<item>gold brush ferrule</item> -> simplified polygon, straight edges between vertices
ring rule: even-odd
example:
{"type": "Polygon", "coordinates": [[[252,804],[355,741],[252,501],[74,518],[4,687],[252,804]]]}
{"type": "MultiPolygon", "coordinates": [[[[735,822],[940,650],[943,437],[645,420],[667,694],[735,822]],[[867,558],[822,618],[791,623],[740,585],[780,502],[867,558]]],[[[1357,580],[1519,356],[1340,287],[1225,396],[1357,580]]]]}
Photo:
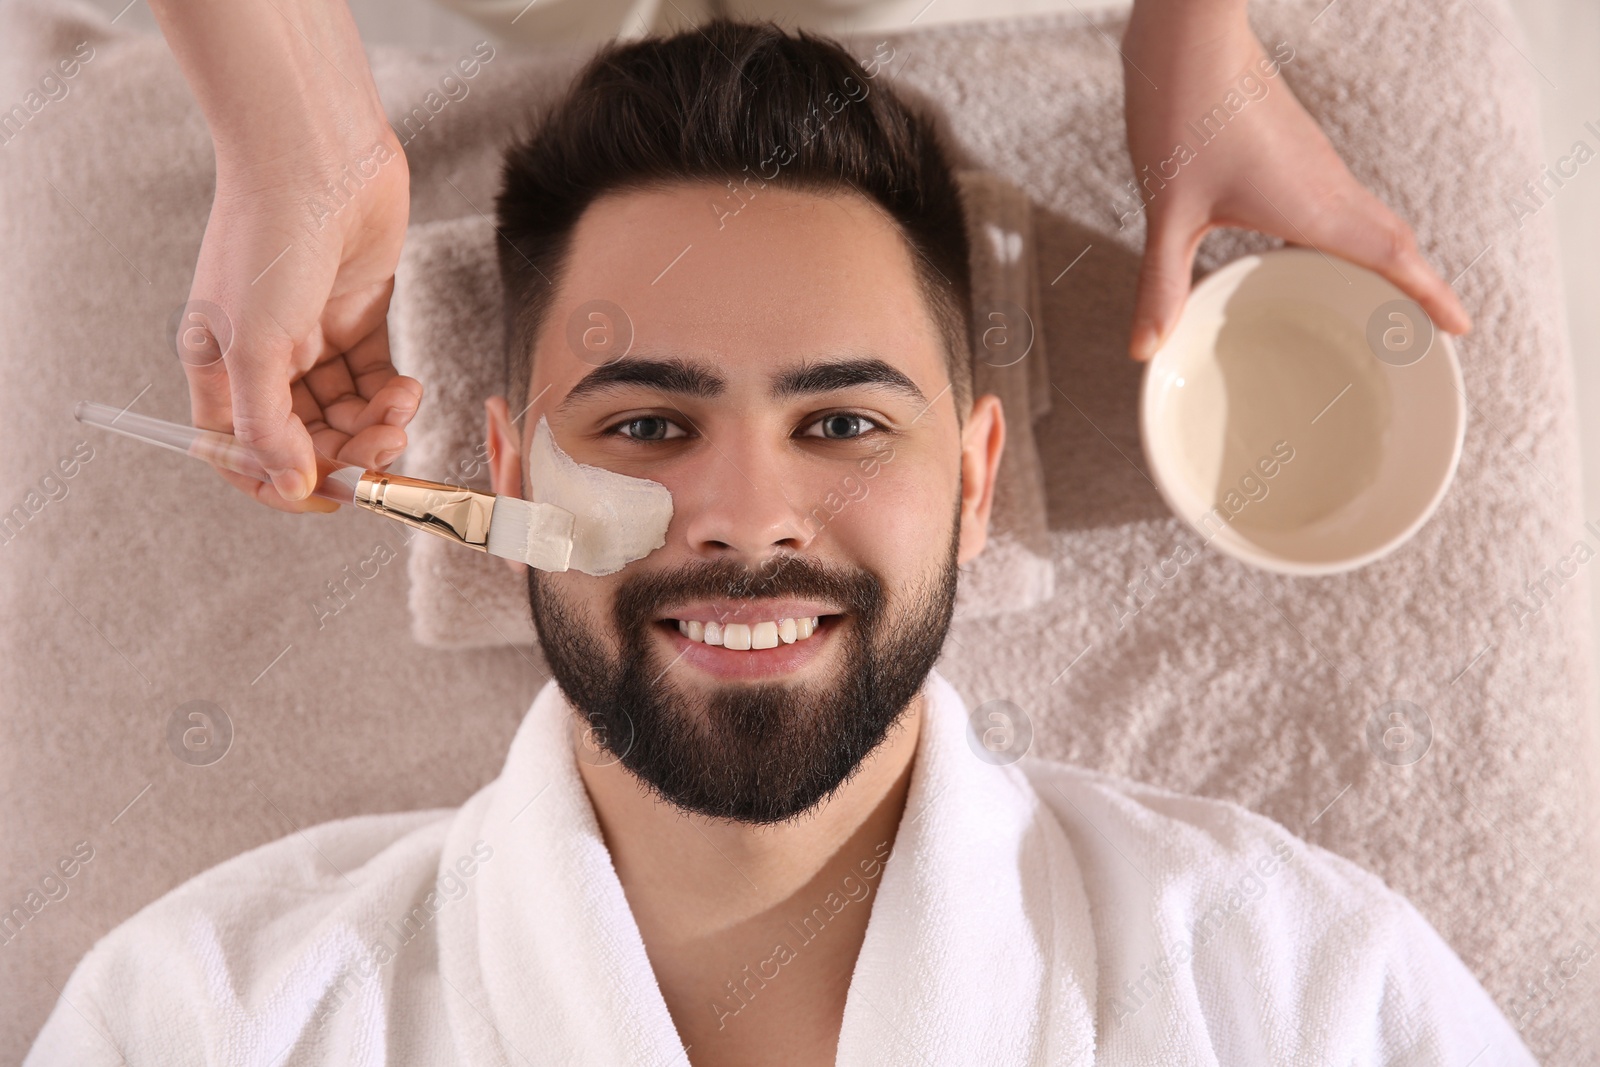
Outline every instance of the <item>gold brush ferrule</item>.
{"type": "Polygon", "coordinates": [[[354,492],[354,504],[378,513],[486,552],[492,513],[496,498],[493,493],[370,470],[362,474],[354,492]]]}

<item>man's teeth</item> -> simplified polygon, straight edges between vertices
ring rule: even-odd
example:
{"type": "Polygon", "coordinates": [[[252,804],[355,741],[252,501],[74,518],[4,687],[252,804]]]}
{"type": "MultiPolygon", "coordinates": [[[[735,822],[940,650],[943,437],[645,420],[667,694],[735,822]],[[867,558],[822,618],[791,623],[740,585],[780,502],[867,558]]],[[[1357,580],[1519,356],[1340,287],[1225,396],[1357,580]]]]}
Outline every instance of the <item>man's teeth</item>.
{"type": "Polygon", "coordinates": [[[678,630],[692,641],[737,650],[768,649],[810,638],[817,628],[818,616],[761,622],[755,624],[688,621],[678,620],[678,630]]]}

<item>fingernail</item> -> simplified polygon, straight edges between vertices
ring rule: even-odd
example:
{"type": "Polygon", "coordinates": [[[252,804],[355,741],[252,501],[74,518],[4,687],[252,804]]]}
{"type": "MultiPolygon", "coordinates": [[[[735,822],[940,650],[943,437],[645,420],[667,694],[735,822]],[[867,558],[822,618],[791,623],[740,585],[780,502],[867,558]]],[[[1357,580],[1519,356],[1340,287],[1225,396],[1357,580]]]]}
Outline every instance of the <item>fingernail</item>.
{"type": "Polygon", "coordinates": [[[1130,354],[1133,359],[1142,361],[1150,358],[1159,345],[1159,336],[1155,328],[1147,323],[1143,323],[1134,329],[1130,346],[1130,354]]]}
{"type": "Polygon", "coordinates": [[[391,450],[380,452],[375,458],[375,463],[379,468],[387,465],[400,455],[402,450],[391,450]]]}
{"type": "Polygon", "coordinates": [[[413,407],[403,407],[393,409],[385,416],[384,423],[393,426],[401,426],[414,415],[417,409],[413,407]]]}
{"type": "Polygon", "coordinates": [[[297,469],[269,471],[275,487],[281,496],[288,500],[300,500],[309,495],[309,488],[303,476],[297,469]]]}

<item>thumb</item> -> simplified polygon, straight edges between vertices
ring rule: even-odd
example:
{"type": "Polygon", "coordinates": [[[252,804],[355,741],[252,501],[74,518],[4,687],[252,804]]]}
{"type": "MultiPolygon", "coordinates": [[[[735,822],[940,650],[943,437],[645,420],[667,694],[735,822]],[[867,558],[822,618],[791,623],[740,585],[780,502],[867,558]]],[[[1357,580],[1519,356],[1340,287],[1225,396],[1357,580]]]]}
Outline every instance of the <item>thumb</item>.
{"type": "Polygon", "coordinates": [[[226,359],[231,390],[233,434],[253,451],[271,477],[275,490],[288,500],[305,499],[317,480],[314,448],[308,431],[293,411],[289,379],[291,339],[280,334],[238,338],[226,359]]]}
{"type": "Polygon", "coordinates": [[[1205,227],[1184,214],[1170,211],[1147,214],[1147,238],[1137,286],[1130,342],[1130,357],[1145,362],[1156,352],[1175,324],[1190,290],[1193,257],[1205,227]]]}
{"type": "Polygon", "coordinates": [[[231,432],[231,407],[227,367],[225,356],[232,344],[233,336],[231,321],[218,305],[192,295],[182,309],[175,344],[190,391],[192,425],[198,428],[231,432]]]}

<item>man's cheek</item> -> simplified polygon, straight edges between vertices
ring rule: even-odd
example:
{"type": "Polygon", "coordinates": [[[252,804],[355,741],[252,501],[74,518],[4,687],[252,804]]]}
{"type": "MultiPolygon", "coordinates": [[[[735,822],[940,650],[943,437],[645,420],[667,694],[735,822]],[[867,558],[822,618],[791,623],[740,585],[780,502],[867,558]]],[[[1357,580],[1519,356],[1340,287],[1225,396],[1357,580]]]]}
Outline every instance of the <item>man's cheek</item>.
{"type": "Polygon", "coordinates": [[[954,486],[930,475],[920,476],[908,466],[896,471],[894,462],[882,467],[876,479],[851,477],[858,490],[854,499],[841,488],[837,495],[844,505],[830,524],[837,537],[837,547],[854,562],[881,574],[915,565],[942,551],[949,542],[951,516],[954,510],[954,486]]]}
{"type": "Polygon", "coordinates": [[[530,579],[530,587],[537,584],[540,598],[548,609],[552,606],[562,614],[562,620],[604,639],[609,647],[615,644],[612,610],[615,587],[642,564],[636,561],[617,574],[601,578],[574,571],[555,573],[539,573],[530,579]]]}
{"type": "MultiPolygon", "coordinates": [[[[604,633],[609,639],[613,632],[612,622],[616,588],[622,578],[633,572],[626,566],[621,573],[603,578],[598,578],[573,572],[556,576],[565,580],[567,601],[579,615],[580,621],[595,631],[604,633]]],[[[629,566],[640,568],[642,561],[629,566]]]]}

